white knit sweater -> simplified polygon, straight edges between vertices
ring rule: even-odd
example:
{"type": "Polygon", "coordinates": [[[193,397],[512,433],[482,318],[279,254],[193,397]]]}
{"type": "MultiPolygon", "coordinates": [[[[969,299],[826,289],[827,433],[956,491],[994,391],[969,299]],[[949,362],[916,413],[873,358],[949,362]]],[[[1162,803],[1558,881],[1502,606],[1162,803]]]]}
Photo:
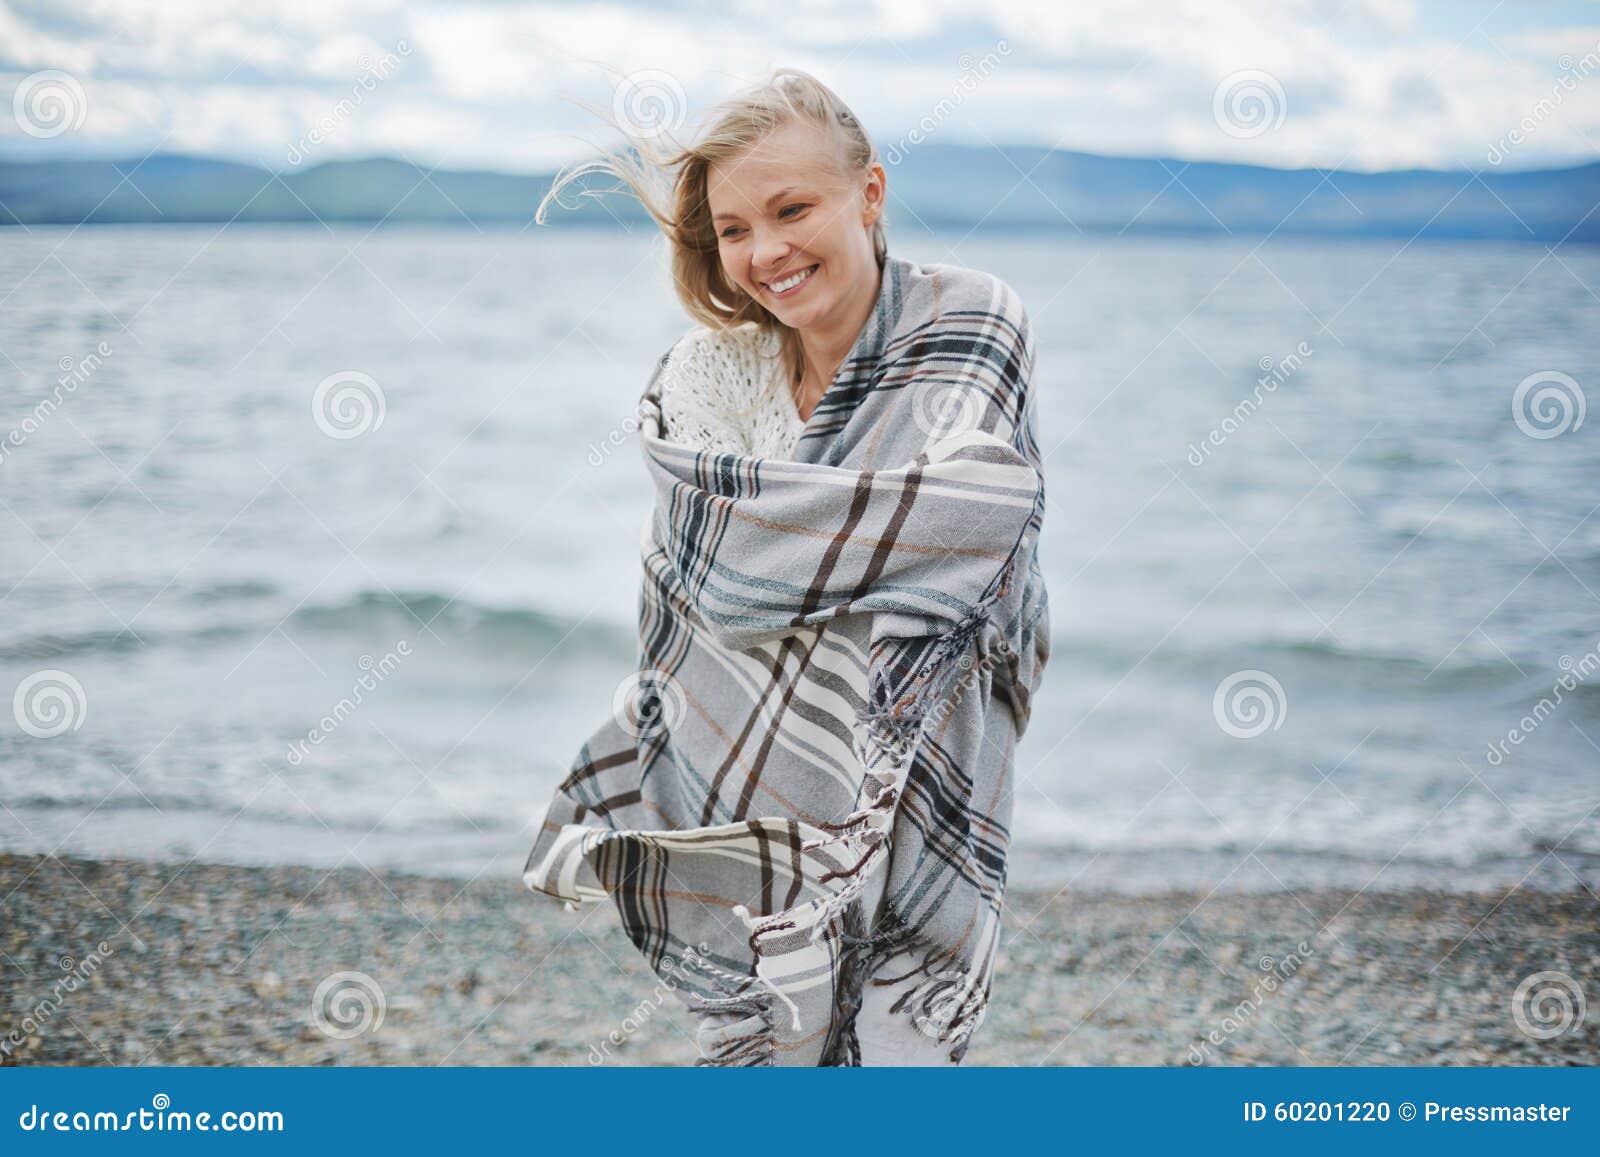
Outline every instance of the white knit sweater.
{"type": "Polygon", "coordinates": [[[748,324],[721,332],[697,325],[674,345],[663,373],[662,410],[667,435],[673,442],[694,448],[780,459],[789,458],[806,424],[800,416],[785,376],[778,336],[748,324]]]}

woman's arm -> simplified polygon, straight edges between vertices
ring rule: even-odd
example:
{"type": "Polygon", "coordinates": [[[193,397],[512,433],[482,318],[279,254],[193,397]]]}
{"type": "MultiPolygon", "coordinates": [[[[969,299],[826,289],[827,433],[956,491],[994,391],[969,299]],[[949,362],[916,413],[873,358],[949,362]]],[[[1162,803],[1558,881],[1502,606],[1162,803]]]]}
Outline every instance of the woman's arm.
{"type": "Polygon", "coordinates": [[[723,645],[745,649],[846,614],[878,612],[892,636],[934,634],[969,617],[993,595],[1001,571],[1010,563],[1033,514],[1040,482],[1030,463],[1008,443],[980,430],[936,442],[913,461],[893,470],[861,471],[815,464],[698,454],[647,439],[647,458],[658,490],[653,533],[703,624],[723,645]]]}

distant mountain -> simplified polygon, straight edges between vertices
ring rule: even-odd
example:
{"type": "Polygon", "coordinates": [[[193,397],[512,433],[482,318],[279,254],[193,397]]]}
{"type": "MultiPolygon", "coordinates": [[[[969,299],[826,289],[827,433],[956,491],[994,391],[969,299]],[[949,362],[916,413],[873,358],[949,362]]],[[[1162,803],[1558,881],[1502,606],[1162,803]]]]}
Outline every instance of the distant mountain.
{"type": "MultiPolygon", "coordinates": [[[[1515,172],[1414,170],[1372,173],[1266,167],[1157,158],[1122,158],[1022,147],[1000,149],[926,144],[890,166],[891,221],[956,229],[1261,234],[1434,237],[1600,243],[1600,162],[1567,169],[1515,172]]],[[[0,224],[203,222],[527,223],[553,176],[422,169],[395,159],[334,161],[278,174],[250,165],[197,157],[156,155],[141,161],[0,162],[0,224]]],[[[550,219],[564,223],[645,223],[646,215],[626,194],[581,198],[570,188],[550,219]]],[[[586,181],[588,188],[612,188],[617,182],[604,176],[586,181]]]]}

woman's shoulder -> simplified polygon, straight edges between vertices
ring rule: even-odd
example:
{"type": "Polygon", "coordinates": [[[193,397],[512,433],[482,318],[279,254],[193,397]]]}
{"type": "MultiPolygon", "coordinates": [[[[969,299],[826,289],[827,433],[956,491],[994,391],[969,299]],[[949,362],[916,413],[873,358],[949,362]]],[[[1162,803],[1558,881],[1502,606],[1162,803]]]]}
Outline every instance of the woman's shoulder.
{"type": "Polygon", "coordinates": [[[686,395],[744,405],[766,384],[776,363],[777,337],[751,324],[721,329],[696,324],[682,335],[666,356],[663,370],[666,388],[686,395]]]}
{"type": "Polygon", "coordinates": [[[752,450],[752,429],[771,424],[768,412],[775,399],[777,334],[763,333],[752,325],[721,329],[696,324],[685,333],[664,357],[662,388],[664,416],[677,441],[697,448],[746,453],[752,450]]]}
{"type": "Polygon", "coordinates": [[[1003,318],[1022,328],[1026,328],[1027,314],[1020,296],[1007,282],[993,273],[968,266],[931,262],[906,262],[909,279],[908,296],[915,297],[920,292],[928,309],[934,312],[980,310],[1003,318]]]}
{"type": "Polygon", "coordinates": [[[701,324],[692,325],[678,340],[667,354],[669,364],[676,362],[680,367],[691,366],[745,365],[753,360],[771,356],[777,348],[776,336],[751,323],[725,328],[715,328],[701,324]]]}
{"type": "Polygon", "coordinates": [[[1004,280],[989,272],[965,266],[940,263],[909,263],[900,271],[905,300],[898,327],[903,332],[936,339],[901,343],[901,348],[916,352],[910,356],[939,358],[949,363],[953,372],[981,383],[994,398],[1005,399],[1000,409],[1015,413],[1023,411],[1032,392],[1030,384],[1035,358],[1035,341],[1028,316],[1018,293],[1004,280]]]}

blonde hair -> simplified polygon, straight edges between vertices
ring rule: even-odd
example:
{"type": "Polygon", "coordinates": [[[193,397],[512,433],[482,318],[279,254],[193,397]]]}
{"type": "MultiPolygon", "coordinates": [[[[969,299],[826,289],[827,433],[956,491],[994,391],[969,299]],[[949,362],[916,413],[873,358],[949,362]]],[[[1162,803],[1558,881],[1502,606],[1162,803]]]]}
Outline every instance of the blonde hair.
{"type": "MultiPolygon", "coordinates": [[[[611,117],[601,114],[631,142],[626,152],[610,152],[559,173],[534,214],[536,222],[544,223],[546,208],[565,186],[588,173],[606,172],[622,180],[645,208],[669,241],[674,292],[692,319],[714,330],[752,323],[766,336],[777,335],[787,364],[798,379],[802,362],[800,344],[794,331],[725,276],[708,200],[708,175],[712,165],[739,157],[776,129],[795,122],[816,125],[835,146],[842,177],[862,176],[881,159],[864,127],[834,91],[805,71],[788,68],[775,70],[768,79],[714,106],[705,117],[706,127],[692,145],[658,145],[658,134],[629,133],[611,117]]],[[[875,256],[880,269],[887,259],[887,240],[882,213],[870,228],[875,256]]]]}

